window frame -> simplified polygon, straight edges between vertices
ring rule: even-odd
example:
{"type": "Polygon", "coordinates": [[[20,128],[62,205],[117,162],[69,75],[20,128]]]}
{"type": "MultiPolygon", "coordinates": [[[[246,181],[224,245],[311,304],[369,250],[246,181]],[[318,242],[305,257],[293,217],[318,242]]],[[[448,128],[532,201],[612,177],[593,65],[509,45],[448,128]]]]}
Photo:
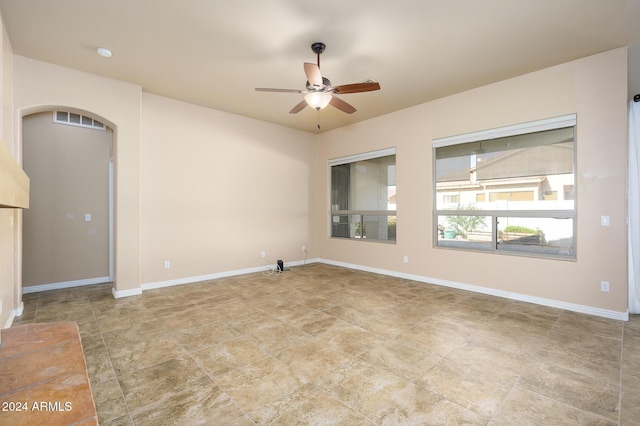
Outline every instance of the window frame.
{"type": "Polygon", "coordinates": [[[100,121],[92,117],[83,114],[70,111],[55,110],[53,113],[53,123],[73,126],[98,130],[106,131],[107,126],[100,121]],[[72,116],[76,116],[78,121],[72,121],[72,116]],[[67,116],[64,120],[62,115],[67,116]]]}
{"type": "Polygon", "coordinates": [[[577,215],[578,197],[576,192],[578,172],[577,155],[577,118],[576,113],[562,116],[487,130],[448,137],[432,139],[432,174],[433,184],[432,188],[433,204],[432,215],[433,247],[437,249],[468,251],[491,254],[501,254],[558,260],[577,261],[577,215]],[[436,159],[436,149],[443,147],[519,135],[573,127],[573,209],[537,210],[505,210],[443,209],[438,210],[438,199],[436,159]],[[529,251],[512,251],[498,248],[499,242],[498,218],[516,218],[547,219],[569,219],[573,220],[572,229],[572,250],[570,255],[546,253],[537,253],[533,250],[529,251]],[[481,216],[490,218],[491,226],[491,249],[485,249],[439,245],[439,238],[440,231],[437,219],[442,216],[481,216]]]}
{"type": "MultiPolygon", "coordinates": [[[[396,156],[396,148],[392,147],[379,150],[366,152],[337,158],[329,159],[327,163],[328,183],[328,202],[329,206],[328,213],[328,237],[332,239],[354,241],[364,241],[389,244],[396,244],[397,240],[397,209],[393,210],[384,210],[334,209],[332,203],[332,167],[390,156],[396,156]],[[333,236],[334,217],[343,217],[348,216],[347,223],[351,223],[351,216],[360,216],[361,228],[364,221],[365,216],[386,217],[395,217],[396,221],[396,238],[392,240],[387,239],[383,239],[348,237],[333,236]]],[[[397,166],[397,157],[395,165],[397,166]]]]}

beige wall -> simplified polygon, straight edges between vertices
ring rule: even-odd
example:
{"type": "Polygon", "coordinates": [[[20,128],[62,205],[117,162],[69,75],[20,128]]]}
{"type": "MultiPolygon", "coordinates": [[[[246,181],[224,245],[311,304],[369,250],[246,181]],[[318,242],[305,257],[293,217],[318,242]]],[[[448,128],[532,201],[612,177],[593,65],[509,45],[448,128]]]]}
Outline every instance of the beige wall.
{"type": "Polygon", "coordinates": [[[15,56],[15,103],[18,115],[47,110],[59,105],[85,110],[105,119],[116,131],[116,290],[133,295],[144,284],[168,282],[262,265],[259,253],[266,250],[268,259],[301,260],[300,245],[306,244],[311,256],[343,264],[372,268],[448,283],[474,285],[508,294],[513,293],[617,312],[626,312],[625,172],[626,168],[626,49],[619,49],[455,95],[317,136],[143,93],[140,87],[15,56]],[[577,261],[549,260],[438,249],[432,248],[431,139],[562,115],[577,113],[578,207],[577,261]],[[398,242],[394,245],[328,239],[327,159],[393,146],[397,147],[398,242]],[[600,293],[600,280],[611,282],[611,293],[600,293]],[[600,227],[600,215],[610,215],[611,227],[600,227]],[[170,270],[162,267],[165,260],[172,262],[170,270]]]}
{"type": "Polygon", "coordinates": [[[142,284],[151,284],[263,266],[262,250],[274,264],[279,258],[287,262],[303,260],[302,245],[307,246],[310,254],[317,253],[317,240],[313,232],[316,214],[312,194],[315,187],[316,173],[313,167],[317,156],[315,135],[145,93],[143,97],[142,168],[141,190],[142,196],[142,284]],[[164,269],[164,261],[170,261],[170,269],[164,269]]]}
{"type": "MultiPolygon", "coordinates": [[[[2,307],[0,311],[0,328],[10,325],[14,314],[14,309],[20,309],[21,297],[17,282],[19,278],[17,271],[19,258],[16,254],[16,234],[17,220],[20,214],[18,209],[2,208],[0,212],[0,303],[2,307]]],[[[4,25],[0,18],[0,133],[3,143],[16,160],[20,161],[19,152],[14,142],[13,113],[13,63],[14,55],[4,25]]]]}
{"type": "Polygon", "coordinates": [[[449,284],[478,286],[506,294],[513,293],[617,312],[626,312],[627,277],[626,254],[625,196],[627,112],[627,49],[618,49],[448,97],[320,135],[320,153],[318,165],[321,171],[317,189],[319,205],[324,214],[318,220],[321,257],[340,263],[384,270],[442,281],[449,284]],[[577,261],[551,260],[440,249],[433,248],[432,219],[432,139],[542,119],[572,113],[577,113],[577,261]],[[397,245],[328,239],[327,159],[393,146],[397,148],[397,245]],[[610,216],[611,227],[600,227],[600,215],[610,216]],[[610,281],[611,293],[600,292],[600,281],[610,281]],[[409,256],[409,263],[403,263],[404,255],[409,256]]]}
{"type": "Polygon", "coordinates": [[[23,287],[38,285],[102,278],[102,282],[108,281],[109,271],[109,163],[112,134],[111,129],[99,130],[54,123],[52,111],[24,116],[22,123],[23,166],[31,181],[30,206],[23,214],[23,287]],[[91,221],[84,220],[86,213],[91,215],[91,221]]]}
{"type": "Polygon", "coordinates": [[[279,258],[287,262],[304,259],[301,245],[307,245],[310,258],[319,253],[314,233],[317,214],[311,189],[315,187],[315,135],[143,93],[139,87],[18,56],[16,60],[16,106],[20,115],[63,107],[91,113],[114,128],[116,161],[115,218],[116,243],[115,284],[117,293],[124,296],[139,293],[142,284],[151,284],[263,266],[262,250],[273,263],[279,258]],[[171,261],[171,269],[164,269],[165,260],[171,261]]]}
{"type": "MultiPolygon", "coordinates": [[[[140,287],[140,153],[141,87],[134,85],[42,62],[15,55],[15,107],[19,117],[36,112],[53,110],[59,108],[78,111],[86,111],[114,129],[115,153],[115,288],[121,295],[138,294],[140,287]]],[[[22,140],[21,132],[17,137],[22,140]]]]}

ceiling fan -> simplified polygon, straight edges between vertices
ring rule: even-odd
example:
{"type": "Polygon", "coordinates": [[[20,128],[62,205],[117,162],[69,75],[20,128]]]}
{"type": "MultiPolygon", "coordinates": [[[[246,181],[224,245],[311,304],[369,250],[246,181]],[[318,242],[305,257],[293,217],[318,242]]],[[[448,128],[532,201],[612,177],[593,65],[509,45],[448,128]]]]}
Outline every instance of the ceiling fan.
{"type": "Polygon", "coordinates": [[[346,94],[373,91],[380,89],[380,83],[371,80],[361,83],[356,83],[336,86],[332,86],[330,80],[322,76],[320,72],[320,55],[324,52],[326,45],[320,42],[316,42],[311,45],[311,49],[317,56],[317,64],[309,63],[304,63],[304,69],[307,79],[305,90],[268,88],[256,88],[255,91],[294,93],[306,93],[304,100],[299,103],[291,109],[290,114],[298,113],[308,105],[319,111],[329,104],[346,113],[351,114],[355,112],[356,108],[334,95],[337,94],[346,94]]]}

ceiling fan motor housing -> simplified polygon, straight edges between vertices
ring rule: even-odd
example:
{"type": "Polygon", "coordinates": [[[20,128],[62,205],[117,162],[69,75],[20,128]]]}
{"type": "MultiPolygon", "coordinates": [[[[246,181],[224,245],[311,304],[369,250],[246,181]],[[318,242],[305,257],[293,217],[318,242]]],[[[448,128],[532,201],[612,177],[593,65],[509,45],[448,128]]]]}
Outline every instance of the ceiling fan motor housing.
{"type": "Polygon", "coordinates": [[[319,89],[312,85],[307,81],[306,83],[306,87],[308,91],[328,91],[332,87],[329,79],[325,77],[322,77],[323,83],[323,87],[319,89]]]}

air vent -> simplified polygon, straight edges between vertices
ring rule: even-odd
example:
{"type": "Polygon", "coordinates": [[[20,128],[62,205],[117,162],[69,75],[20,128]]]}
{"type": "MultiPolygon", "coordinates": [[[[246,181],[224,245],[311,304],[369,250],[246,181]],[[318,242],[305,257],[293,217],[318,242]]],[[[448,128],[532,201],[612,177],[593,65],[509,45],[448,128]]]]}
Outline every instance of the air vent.
{"type": "Polygon", "coordinates": [[[101,130],[106,130],[106,126],[101,122],[90,117],[85,115],[70,112],[60,111],[54,111],[53,116],[53,121],[54,123],[70,125],[101,130]]]}

